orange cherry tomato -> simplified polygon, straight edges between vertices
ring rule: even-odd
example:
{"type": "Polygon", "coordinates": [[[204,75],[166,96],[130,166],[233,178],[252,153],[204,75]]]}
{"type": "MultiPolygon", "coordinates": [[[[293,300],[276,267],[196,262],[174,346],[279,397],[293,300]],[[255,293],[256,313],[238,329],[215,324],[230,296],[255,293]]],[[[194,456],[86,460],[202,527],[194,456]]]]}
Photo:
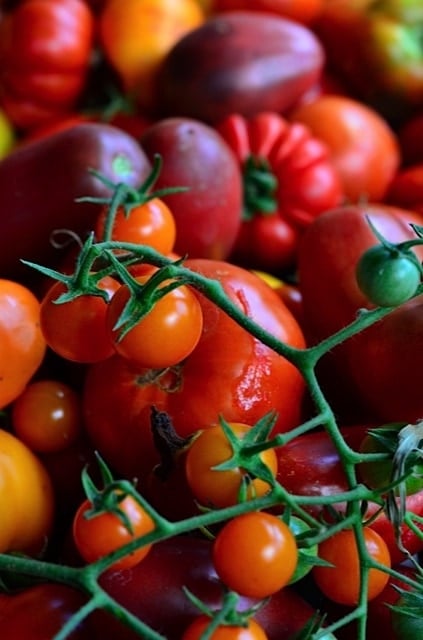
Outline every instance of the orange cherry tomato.
{"type": "MultiPolygon", "coordinates": [[[[214,467],[231,458],[233,452],[232,448],[221,425],[213,425],[200,433],[189,447],[185,461],[185,467],[188,484],[194,496],[202,505],[221,508],[236,504],[239,500],[239,494],[243,478],[248,478],[248,475],[244,469],[238,467],[230,470],[219,470],[214,467]]],[[[268,483],[258,478],[249,478],[247,493],[248,498],[264,495],[270,488],[268,483]]],[[[275,477],[277,470],[277,457],[274,449],[268,449],[261,454],[260,458],[275,477]]],[[[237,438],[242,439],[251,429],[250,425],[239,423],[229,423],[229,427],[237,438]]]]}
{"type": "MultiPolygon", "coordinates": [[[[121,547],[136,538],[151,532],[154,528],[154,521],[138,502],[131,496],[127,495],[119,503],[119,508],[125,515],[129,522],[131,531],[125,524],[122,518],[111,512],[103,512],[88,518],[86,513],[92,508],[92,504],[87,498],[80,506],[75,515],[73,523],[73,537],[77,548],[83,559],[89,563],[94,562],[121,547]]],[[[152,546],[148,544],[140,547],[136,550],[113,563],[112,567],[114,570],[133,567],[141,561],[149,551],[152,546]]]]}
{"type": "Polygon", "coordinates": [[[47,453],[59,451],[68,447],[75,442],[81,432],[82,420],[82,412],[80,400],[77,392],[68,385],[58,380],[38,380],[29,384],[12,405],[12,423],[15,434],[33,451],[47,453]]]}
{"type": "MultiPolygon", "coordinates": [[[[221,625],[210,635],[210,640],[267,640],[267,635],[259,624],[253,619],[249,619],[245,625],[221,625]]],[[[205,631],[210,624],[211,620],[207,615],[200,615],[192,621],[182,636],[182,640],[201,640],[204,636],[205,631]]]]}
{"type": "Polygon", "coordinates": [[[53,524],[54,508],[54,497],[52,483],[46,470],[36,455],[22,442],[12,434],[0,428],[0,552],[18,551],[33,554],[39,553],[44,547],[53,524]]]}
{"type": "MultiPolygon", "coordinates": [[[[317,585],[326,596],[337,603],[354,606],[358,602],[360,585],[360,560],[353,530],[349,529],[341,531],[319,544],[318,556],[334,566],[314,566],[312,572],[317,585]]],[[[391,560],[388,548],[382,537],[369,527],[364,527],[364,538],[367,552],[371,559],[387,567],[391,567],[391,560]]],[[[389,580],[389,573],[371,567],[369,574],[367,597],[370,601],[382,592],[389,580]]]]}
{"type": "Polygon", "coordinates": [[[276,516],[266,512],[254,511],[236,517],[226,523],[216,536],[213,547],[213,563],[219,577],[228,588],[242,595],[255,598],[265,598],[277,592],[287,584],[293,575],[298,561],[298,550],[295,537],[286,523],[276,516]]]}
{"type": "Polygon", "coordinates": [[[44,358],[46,347],[46,342],[40,328],[40,303],[32,292],[24,286],[16,282],[5,279],[0,279],[0,408],[3,408],[14,400],[22,392],[26,385],[38,369],[44,358]]]}

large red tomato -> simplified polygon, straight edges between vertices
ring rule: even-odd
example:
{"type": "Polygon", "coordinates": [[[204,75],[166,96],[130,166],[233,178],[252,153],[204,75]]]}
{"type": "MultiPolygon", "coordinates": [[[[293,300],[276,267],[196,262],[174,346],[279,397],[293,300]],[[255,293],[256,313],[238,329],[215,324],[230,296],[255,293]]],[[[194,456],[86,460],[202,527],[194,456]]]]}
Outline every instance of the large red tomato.
{"type": "MultiPolygon", "coordinates": [[[[367,216],[386,239],[395,243],[416,237],[409,223],[423,224],[423,217],[415,212],[379,204],[353,205],[334,209],[317,218],[307,229],[302,239],[299,256],[299,277],[303,300],[304,320],[309,341],[317,342],[352,322],[359,309],[373,306],[359,288],[356,278],[356,267],[359,259],[366,249],[379,243],[367,222],[367,216]]],[[[323,374],[332,389],[336,405],[344,390],[345,399],[350,406],[357,406],[357,400],[361,402],[366,410],[370,408],[375,419],[387,421],[414,421],[423,415],[422,397],[419,382],[419,368],[423,355],[422,296],[404,304],[375,325],[337,348],[322,360],[323,374]]],[[[417,250],[421,260],[423,248],[417,250]]]]}
{"type": "MultiPolygon", "coordinates": [[[[203,315],[203,331],[198,345],[182,364],[164,371],[136,368],[117,356],[92,366],[88,371],[85,385],[84,400],[86,426],[95,446],[111,465],[121,473],[138,478],[146,475],[159,457],[154,450],[150,428],[150,413],[152,405],[169,413],[179,434],[185,436],[216,423],[221,415],[228,421],[252,424],[273,409],[279,414],[275,429],[282,432],[296,425],[300,415],[304,384],[302,376],[292,364],[256,339],[203,295],[199,294],[203,315]]],[[[301,348],[304,344],[303,334],[297,322],[274,290],[255,274],[225,262],[209,260],[186,260],[186,266],[202,275],[218,280],[231,300],[246,314],[282,341],[292,346],[301,348]]]]}

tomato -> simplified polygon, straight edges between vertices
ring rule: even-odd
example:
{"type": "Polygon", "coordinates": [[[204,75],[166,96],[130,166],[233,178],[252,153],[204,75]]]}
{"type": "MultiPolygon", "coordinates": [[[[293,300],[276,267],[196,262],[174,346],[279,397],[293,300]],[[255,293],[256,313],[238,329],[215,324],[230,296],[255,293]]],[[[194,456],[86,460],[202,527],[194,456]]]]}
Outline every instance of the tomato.
{"type": "MultiPolygon", "coordinates": [[[[149,515],[137,501],[132,496],[126,495],[118,503],[118,509],[128,521],[128,527],[123,517],[114,512],[103,511],[99,513],[89,514],[93,506],[89,499],[82,502],[74,517],[72,531],[75,544],[83,559],[88,563],[94,562],[108,554],[118,549],[127,543],[150,532],[154,529],[154,522],[149,515]]],[[[135,566],[146,556],[151,548],[151,544],[145,544],[136,550],[113,563],[112,568],[116,570],[135,566]]]]}
{"type": "MultiPolygon", "coordinates": [[[[164,254],[168,254],[173,250],[176,237],[176,224],[172,213],[168,206],[160,198],[153,198],[141,204],[131,208],[128,215],[122,207],[118,208],[113,219],[113,224],[110,239],[119,242],[127,242],[149,246],[164,254]]],[[[97,222],[95,230],[97,239],[103,240],[108,211],[105,207],[97,222]]]]}
{"type": "Polygon", "coordinates": [[[241,223],[242,199],[242,179],[238,164],[230,147],[215,129],[196,119],[171,117],[159,120],[146,129],[140,139],[141,147],[151,162],[158,153],[162,159],[162,165],[160,173],[155,183],[155,188],[185,187],[186,191],[166,194],[162,198],[172,211],[176,225],[176,238],[174,250],[182,256],[186,255],[191,258],[226,259],[232,248],[241,223]]]}
{"type": "Polygon", "coordinates": [[[102,50],[110,63],[121,79],[126,92],[136,92],[139,102],[145,106],[150,106],[152,86],[157,67],[173,45],[186,33],[203,23],[205,16],[196,0],[181,0],[176,3],[171,0],[126,0],[124,6],[120,0],[107,0],[99,15],[99,34],[102,50]]]}
{"type": "MultiPolygon", "coordinates": [[[[298,276],[303,299],[304,327],[310,343],[314,343],[334,333],[354,320],[359,309],[373,306],[359,288],[356,277],[357,263],[365,251],[379,242],[367,222],[367,216],[382,236],[392,244],[416,238],[410,223],[422,225],[423,219],[417,212],[374,203],[367,205],[353,205],[336,208],[321,215],[306,229],[301,241],[298,264],[298,276]]],[[[345,416],[354,407],[364,419],[386,422],[401,421],[415,422],[422,414],[421,396],[418,386],[418,372],[422,342],[422,333],[420,324],[422,300],[420,296],[405,303],[375,325],[341,345],[324,357],[319,367],[320,379],[335,407],[345,416]]],[[[416,256],[421,260],[422,248],[415,248],[416,256]]]]}
{"type": "Polygon", "coordinates": [[[421,161],[419,163],[406,167],[401,168],[396,174],[391,182],[390,187],[386,196],[386,201],[392,205],[407,208],[414,209],[423,213],[423,165],[421,161]]]}
{"type": "MultiPolygon", "coordinates": [[[[244,625],[219,625],[215,631],[209,636],[213,640],[267,640],[267,636],[261,626],[255,620],[250,618],[244,625]]],[[[182,640],[200,640],[204,637],[204,633],[210,624],[211,620],[208,616],[202,615],[193,620],[184,632],[182,636],[182,640]]]]}
{"type": "MultiPolygon", "coordinates": [[[[0,594],[0,624],[4,640],[46,640],[55,636],[62,628],[71,615],[75,613],[85,604],[86,600],[82,593],[66,585],[49,583],[40,583],[13,594],[0,594]]],[[[68,636],[70,640],[95,640],[89,621],[85,620],[77,626],[75,631],[68,636]]]]}
{"type": "MultiPolygon", "coordinates": [[[[195,293],[189,287],[182,285],[177,285],[155,301],[153,305],[141,319],[137,320],[135,325],[127,330],[125,323],[121,324],[120,320],[131,296],[131,292],[127,284],[123,284],[114,295],[109,304],[106,316],[106,325],[116,352],[133,363],[145,368],[160,369],[177,365],[190,355],[197,345],[202,333],[203,323],[202,310],[195,293]]],[[[138,284],[147,287],[150,279],[148,276],[140,276],[136,279],[138,284]]],[[[167,280],[160,283],[159,290],[173,284],[167,280]]]]}
{"type": "Polygon", "coordinates": [[[27,287],[16,282],[0,278],[0,408],[4,408],[20,394],[40,366],[44,358],[46,350],[46,343],[40,328],[40,304],[36,297],[27,287]]]}
{"type": "Polygon", "coordinates": [[[395,607],[392,612],[392,627],[396,637],[400,639],[405,638],[408,640],[418,640],[422,637],[423,627],[420,613],[421,597],[421,592],[417,593],[416,600],[412,600],[412,594],[408,594],[402,595],[395,604],[395,607]]]}
{"type": "Polygon", "coordinates": [[[276,516],[265,512],[250,512],[230,519],[219,531],[213,545],[213,562],[217,573],[224,584],[230,589],[247,596],[258,598],[265,598],[283,588],[293,576],[298,562],[298,550],[295,537],[288,525],[276,516]]]}
{"type": "Polygon", "coordinates": [[[316,99],[293,110],[290,115],[290,120],[306,125],[314,135],[330,148],[332,161],[339,173],[345,197],[350,202],[360,202],[364,201],[377,202],[384,197],[400,163],[399,143],[392,129],[377,111],[351,98],[338,95],[322,95],[316,99]]]}
{"type": "Polygon", "coordinates": [[[300,23],[307,24],[312,23],[322,10],[324,4],[323,0],[296,0],[293,2],[290,0],[211,0],[211,11],[217,12],[237,10],[262,11],[272,13],[286,17],[300,23]]]}
{"type": "Polygon", "coordinates": [[[412,252],[399,252],[395,249],[381,245],[377,245],[366,250],[359,260],[357,266],[357,281],[360,288],[371,303],[384,307],[393,307],[398,306],[407,301],[416,293],[421,280],[422,273],[420,265],[412,252]]]}
{"type": "MultiPolygon", "coordinates": [[[[144,477],[159,460],[153,445],[150,427],[150,409],[152,405],[168,413],[179,435],[185,437],[218,422],[220,414],[226,421],[254,424],[269,411],[276,411],[277,417],[274,432],[290,429],[298,423],[304,391],[304,379],[295,367],[240,327],[237,323],[201,294],[197,293],[203,316],[203,330],[198,345],[180,366],[160,373],[145,368],[135,367],[118,356],[89,367],[85,380],[83,397],[85,425],[94,445],[113,468],[130,477],[144,477]]],[[[303,334],[297,322],[275,292],[255,274],[229,263],[211,260],[187,260],[185,266],[206,277],[215,279],[220,283],[231,300],[253,320],[289,345],[301,348],[304,344],[303,334]]]]}
{"type": "Polygon", "coordinates": [[[48,473],[36,455],[22,442],[12,434],[0,429],[0,519],[2,523],[0,531],[0,552],[18,551],[33,554],[39,553],[45,546],[53,524],[54,508],[53,488],[48,473]]]}
{"type": "Polygon", "coordinates": [[[68,289],[66,285],[60,281],[54,282],[44,296],[41,305],[41,329],[50,349],[65,359],[82,363],[88,363],[98,361],[113,355],[114,347],[106,327],[106,313],[108,309],[108,304],[114,293],[120,286],[120,282],[108,276],[98,282],[99,289],[105,292],[107,301],[99,295],[83,295],[62,303],[56,302],[60,295],[65,294],[68,289]]]}
{"type": "Polygon", "coordinates": [[[418,113],[406,120],[402,125],[398,127],[398,138],[401,150],[402,162],[403,167],[409,166],[423,162],[422,144],[423,140],[423,113],[418,113]]]}
{"type": "MultiPolygon", "coordinates": [[[[184,631],[193,619],[198,616],[199,610],[187,597],[182,588],[184,586],[213,610],[221,608],[223,595],[222,586],[213,567],[211,557],[212,540],[197,536],[181,535],[154,544],[150,552],[144,560],[132,569],[120,571],[108,571],[101,576],[101,585],[109,594],[169,640],[180,640],[184,631]]],[[[311,605],[291,587],[286,587],[264,601],[239,596],[238,610],[244,611],[259,603],[261,604],[254,616],[257,622],[263,627],[269,640],[290,640],[316,613],[311,605]]],[[[103,613],[96,617],[95,629],[101,633],[100,637],[115,637],[121,640],[135,640],[138,636],[112,617],[103,613]]]]}
{"type": "Polygon", "coordinates": [[[95,33],[94,17],[84,0],[27,0],[3,15],[0,23],[1,43],[0,54],[1,102],[7,115],[18,128],[26,130],[44,123],[56,116],[71,111],[82,94],[87,79],[95,33]]]}
{"type": "MultiPolygon", "coordinates": [[[[247,498],[263,495],[268,492],[270,488],[268,483],[258,478],[253,478],[243,469],[239,467],[229,470],[219,470],[214,468],[219,464],[230,459],[234,451],[221,425],[215,425],[206,429],[196,436],[186,455],[185,466],[188,483],[195,497],[202,505],[220,508],[236,504],[239,500],[239,494],[243,481],[247,480],[246,491],[247,498]]],[[[261,454],[260,459],[268,468],[274,477],[277,469],[277,457],[274,449],[268,449],[261,454]]],[[[247,433],[251,431],[251,426],[238,423],[229,423],[229,427],[237,438],[243,439],[247,433]]]]}
{"type": "MultiPolygon", "coordinates": [[[[320,590],[329,598],[339,603],[349,605],[357,604],[359,595],[360,581],[360,561],[353,530],[348,529],[336,533],[319,544],[319,557],[334,566],[314,566],[312,570],[313,576],[320,590]]],[[[391,567],[391,560],[388,548],[382,537],[366,526],[363,530],[366,551],[371,560],[387,567],[391,567]]],[[[371,600],[381,593],[389,579],[389,574],[380,569],[370,568],[368,576],[367,600],[371,600]]]]}
{"type": "Polygon", "coordinates": [[[13,403],[11,408],[13,429],[17,436],[31,449],[38,452],[49,452],[58,451],[67,447],[74,443],[81,432],[82,424],[82,414],[79,394],[68,385],[57,380],[38,380],[29,384],[13,403]]]}

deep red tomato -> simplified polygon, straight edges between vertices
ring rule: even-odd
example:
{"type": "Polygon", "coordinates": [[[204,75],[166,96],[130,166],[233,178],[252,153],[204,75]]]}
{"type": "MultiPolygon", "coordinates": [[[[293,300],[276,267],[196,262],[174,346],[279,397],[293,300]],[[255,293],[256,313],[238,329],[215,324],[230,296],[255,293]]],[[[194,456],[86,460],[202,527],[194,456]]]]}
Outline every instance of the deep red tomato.
{"type": "MultiPolygon", "coordinates": [[[[109,303],[106,315],[106,325],[112,342],[117,353],[139,367],[155,369],[159,370],[178,365],[191,354],[200,340],[203,327],[203,318],[201,306],[195,292],[187,286],[179,285],[170,290],[157,300],[147,314],[128,330],[125,324],[120,324],[123,313],[129,301],[131,292],[127,284],[122,284],[109,303]]],[[[139,285],[148,286],[149,276],[140,276],[136,278],[139,285]]],[[[159,289],[172,285],[170,281],[166,280],[160,283],[159,289]]]]}
{"type": "Polygon", "coordinates": [[[420,163],[403,168],[397,172],[392,181],[386,197],[387,202],[395,206],[417,210],[423,214],[423,161],[418,162],[420,163]]]}
{"type": "Polygon", "coordinates": [[[153,162],[154,155],[159,154],[163,162],[160,174],[155,183],[155,188],[186,187],[186,191],[163,196],[163,200],[170,208],[175,219],[177,233],[174,250],[181,255],[186,255],[191,258],[209,258],[223,260],[227,258],[233,245],[241,223],[242,197],[242,178],[236,159],[228,144],[213,128],[198,120],[187,118],[166,118],[158,121],[146,129],[140,139],[142,149],[153,162]]]}
{"type": "MultiPolygon", "coordinates": [[[[185,459],[185,467],[188,484],[195,498],[205,507],[221,508],[235,504],[239,501],[239,494],[243,480],[248,479],[246,494],[247,498],[254,497],[266,494],[270,488],[268,483],[258,478],[253,478],[243,469],[239,467],[224,471],[215,469],[216,466],[229,459],[233,453],[232,447],[221,425],[213,425],[199,433],[189,447],[185,459]]],[[[260,455],[261,460],[268,468],[272,475],[276,476],[277,464],[277,457],[274,449],[268,449],[260,455]]],[[[241,439],[251,430],[251,426],[239,423],[229,423],[229,427],[237,438],[241,439]]]]}
{"type": "MultiPolygon", "coordinates": [[[[85,500],[78,509],[73,520],[73,538],[77,549],[87,563],[94,562],[106,555],[118,549],[129,542],[150,532],[154,529],[154,522],[144,509],[133,497],[128,495],[119,502],[119,510],[124,514],[128,521],[129,527],[122,517],[112,512],[101,512],[90,517],[88,513],[93,506],[89,500],[85,500]]],[[[140,562],[147,555],[151,548],[151,544],[145,544],[111,565],[113,569],[131,568],[140,562]]]]}
{"type": "MultiPolygon", "coordinates": [[[[97,362],[114,354],[114,346],[106,327],[106,313],[108,309],[108,303],[101,296],[88,295],[80,296],[70,301],[59,304],[55,302],[60,295],[67,292],[67,286],[58,280],[49,289],[42,299],[40,321],[43,334],[48,345],[55,353],[68,360],[83,363],[97,362]]],[[[120,282],[108,276],[98,283],[99,288],[105,290],[108,301],[120,286],[120,282]]]]}
{"type": "Polygon", "coordinates": [[[313,133],[330,147],[332,159],[340,175],[344,193],[348,201],[353,202],[369,201],[378,203],[383,197],[400,164],[399,142],[388,124],[377,111],[354,99],[338,95],[324,95],[295,109],[290,115],[291,121],[304,123],[313,133]]]}
{"type": "MultiPolygon", "coordinates": [[[[62,628],[71,615],[75,613],[85,604],[86,600],[82,593],[65,585],[49,583],[42,583],[25,589],[13,595],[0,594],[0,623],[3,640],[46,640],[55,636],[62,628]]],[[[96,638],[89,623],[85,619],[69,637],[69,640],[95,640],[96,638]]]]}
{"type": "Polygon", "coordinates": [[[243,595],[255,598],[265,598],[275,593],[287,585],[294,573],[298,560],[298,550],[295,537],[287,524],[275,515],[266,512],[255,511],[237,516],[225,523],[216,536],[213,546],[213,561],[217,574],[225,585],[230,589],[243,595]]]}
{"type": "Polygon", "coordinates": [[[295,0],[293,3],[292,0],[211,0],[211,11],[217,12],[237,10],[262,11],[276,14],[304,24],[310,24],[320,13],[324,4],[324,0],[295,0]]]}
{"type": "MultiPolygon", "coordinates": [[[[353,605],[358,602],[360,583],[360,564],[354,532],[349,529],[334,534],[319,545],[318,556],[334,566],[314,566],[312,572],[317,585],[327,597],[341,604],[353,605]]],[[[387,567],[391,567],[391,560],[388,548],[382,537],[370,528],[366,527],[363,532],[367,553],[373,560],[387,567]]],[[[389,574],[379,569],[371,568],[369,572],[367,597],[370,601],[382,592],[389,580],[389,574]]]]}
{"type": "MultiPolygon", "coordinates": [[[[238,626],[234,625],[221,625],[214,631],[210,637],[213,640],[267,640],[267,636],[261,626],[253,619],[249,618],[247,624],[238,626]]],[[[182,640],[201,640],[211,621],[210,617],[203,615],[193,620],[184,632],[182,636],[182,640]]]]}
{"type": "MultiPolygon", "coordinates": [[[[150,409],[152,404],[169,414],[178,433],[184,437],[218,422],[220,414],[227,421],[254,424],[271,410],[275,410],[278,416],[274,432],[287,430],[298,423],[304,390],[304,382],[300,373],[292,364],[256,339],[203,295],[198,293],[203,315],[203,331],[197,347],[182,364],[159,375],[150,369],[131,367],[124,359],[117,356],[90,367],[86,376],[84,395],[84,412],[87,429],[94,444],[114,469],[133,478],[149,474],[152,466],[159,460],[154,450],[150,428],[150,409]]],[[[275,336],[289,345],[300,348],[304,346],[304,338],[298,323],[276,293],[255,274],[228,263],[211,260],[186,260],[186,266],[206,277],[218,280],[232,301],[252,319],[275,336]]]]}

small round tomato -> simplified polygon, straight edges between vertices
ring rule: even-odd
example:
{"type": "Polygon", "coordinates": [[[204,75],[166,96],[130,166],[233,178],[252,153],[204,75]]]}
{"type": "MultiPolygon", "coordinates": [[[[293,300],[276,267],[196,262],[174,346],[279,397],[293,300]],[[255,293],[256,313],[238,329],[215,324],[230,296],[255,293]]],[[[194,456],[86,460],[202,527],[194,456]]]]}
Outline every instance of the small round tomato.
{"type": "MultiPolygon", "coordinates": [[[[231,625],[225,624],[219,625],[210,636],[210,640],[267,640],[267,635],[263,629],[254,619],[250,618],[245,624],[235,624],[231,625]]],[[[201,640],[204,636],[204,634],[211,622],[211,618],[205,615],[201,615],[193,620],[182,636],[182,640],[201,640]]]]}
{"type": "MultiPolygon", "coordinates": [[[[106,328],[106,313],[109,303],[100,296],[84,295],[67,302],[61,303],[56,302],[60,295],[67,291],[66,285],[59,281],[53,284],[45,295],[41,303],[41,328],[48,345],[55,353],[68,360],[81,363],[91,363],[105,359],[114,354],[113,343],[106,328]]],[[[106,294],[109,301],[114,293],[120,287],[120,283],[112,278],[107,276],[97,284],[106,294]]]]}
{"type": "MultiPolygon", "coordinates": [[[[123,519],[115,513],[109,512],[103,512],[88,517],[87,513],[93,506],[89,499],[84,500],[76,512],[73,522],[73,538],[77,549],[84,560],[88,563],[94,562],[125,545],[133,540],[150,532],[154,529],[154,522],[150,516],[132,496],[127,495],[119,503],[119,509],[129,521],[131,531],[126,525],[123,519]]],[[[113,563],[110,568],[114,570],[133,567],[145,557],[151,548],[151,544],[146,544],[113,563]]]]}
{"type": "Polygon", "coordinates": [[[298,557],[298,551],[295,537],[286,523],[276,516],[265,512],[256,512],[245,513],[236,517],[226,523],[216,536],[213,547],[213,564],[219,577],[228,588],[242,595],[257,598],[265,598],[277,592],[287,584],[293,575],[297,565],[298,557]]]}
{"type": "MultiPolygon", "coordinates": [[[[177,364],[184,360],[195,348],[201,336],[203,324],[203,317],[200,304],[193,290],[184,285],[174,287],[157,300],[147,314],[128,331],[122,335],[118,324],[124,310],[130,298],[130,288],[124,283],[110,301],[106,318],[106,323],[109,334],[117,353],[141,367],[157,369],[166,368],[177,364]]],[[[141,285],[148,283],[148,276],[140,276],[135,279],[141,285]]],[[[160,283],[160,288],[170,284],[168,280],[160,283]]]]}
{"type": "Polygon", "coordinates": [[[47,471],[38,458],[25,444],[12,434],[0,428],[0,552],[17,551],[31,554],[40,552],[44,547],[53,524],[54,510],[54,496],[52,484],[47,471]]]}
{"type": "MultiPolygon", "coordinates": [[[[359,598],[360,584],[360,561],[354,532],[351,528],[339,532],[328,538],[319,545],[319,557],[334,566],[315,566],[312,570],[313,576],[318,587],[328,598],[338,603],[351,606],[357,604],[359,598]]],[[[388,548],[382,537],[369,527],[365,527],[363,531],[366,550],[371,560],[387,567],[391,567],[391,560],[388,548]]],[[[389,574],[379,569],[371,568],[368,575],[368,584],[367,599],[371,600],[382,592],[389,580],[389,574]]]]}
{"type": "MultiPolygon", "coordinates": [[[[268,492],[270,488],[268,483],[258,478],[251,478],[245,470],[239,467],[228,470],[218,470],[215,466],[230,459],[233,453],[232,447],[221,425],[213,425],[200,433],[190,446],[185,459],[185,467],[187,480],[190,488],[196,499],[203,505],[221,508],[236,504],[239,500],[239,495],[243,479],[247,481],[246,498],[260,496],[268,492]]],[[[277,469],[277,457],[274,449],[267,449],[259,457],[275,477],[277,469]]],[[[236,437],[242,439],[251,429],[250,425],[239,423],[229,423],[228,425],[236,437]]]]}
{"type": "Polygon", "coordinates": [[[13,403],[11,412],[13,429],[18,437],[32,450],[45,453],[59,451],[66,448],[75,442],[81,431],[82,419],[82,410],[78,393],[67,384],[57,380],[38,380],[29,384],[18,398],[13,403]]]}
{"type": "Polygon", "coordinates": [[[5,279],[0,279],[0,408],[4,408],[18,396],[35,373],[43,361],[46,349],[46,343],[40,328],[40,303],[32,292],[26,287],[16,282],[5,279]]]}
{"type": "Polygon", "coordinates": [[[365,251],[358,261],[356,275],[358,284],[361,290],[373,304],[384,307],[398,306],[410,299],[416,292],[421,280],[422,271],[414,254],[406,255],[393,248],[387,247],[381,244],[372,247],[365,251]]]}
{"type": "MultiPolygon", "coordinates": [[[[126,242],[149,246],[163,254],[168,254],[173,250],[176,237],[176,224],[172,213],[168,206],[159,198],[152,198],[146,202],[132,207],[128,214],[121,206],[117,211],[113,221],[113,226],[111,232],[111,240],[115,241],[126,242]]],[[[96,237],[103,240],[108,210],[106,207],[99,216],[96,226],[96,237]]]]}
{"type": "Polygon", "coordinates": [[[390,183],[399,166],[400,160],[399,143],[393,131],[379,113],[370,107],[348,97],[336,95],[323,95],[314,100],[295,109],[290,116],[291,120],[305,124],[315,135],[327,144],[331,151],[332,160],[340,175],[345,197],[351,202],[367,201],[379,203],[386,193],[390,183]]]}

